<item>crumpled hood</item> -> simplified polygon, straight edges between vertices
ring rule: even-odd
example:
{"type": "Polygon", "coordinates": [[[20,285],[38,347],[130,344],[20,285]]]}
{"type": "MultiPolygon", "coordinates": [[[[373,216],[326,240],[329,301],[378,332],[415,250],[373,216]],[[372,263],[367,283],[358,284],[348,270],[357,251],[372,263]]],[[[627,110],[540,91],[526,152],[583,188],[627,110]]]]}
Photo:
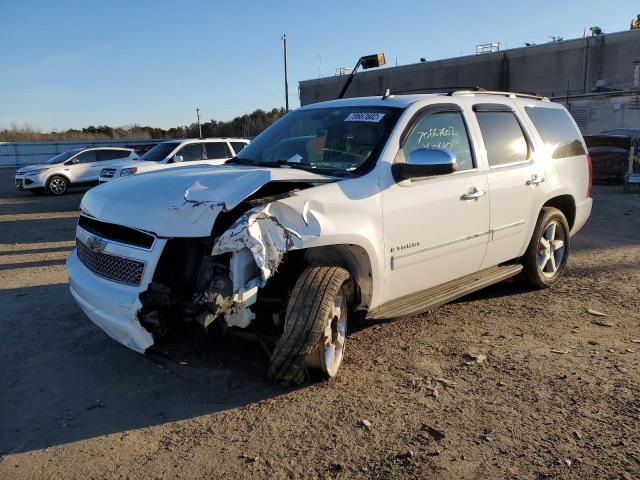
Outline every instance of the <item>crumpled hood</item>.
{"type": "Polygon", "coordinates": [[[216,216],[223,210],[230,210],[267,183],[274,181],[282,181],[308,183],[327,183],[338,179],[297,169],[279,168],[259,168],[232,166],[202,166],[182,167],[136,175],[103,184],[88,191],[80,202],[82,211],[99,220],[152,232],[161,237],[202,237],[210,235],[216,216]]]}

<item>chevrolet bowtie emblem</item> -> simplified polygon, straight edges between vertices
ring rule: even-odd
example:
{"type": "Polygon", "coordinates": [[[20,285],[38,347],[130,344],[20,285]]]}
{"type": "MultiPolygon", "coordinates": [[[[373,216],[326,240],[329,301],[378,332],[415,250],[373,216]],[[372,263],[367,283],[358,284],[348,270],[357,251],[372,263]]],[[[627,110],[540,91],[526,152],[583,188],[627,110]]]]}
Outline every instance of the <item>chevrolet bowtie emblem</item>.
{"type": "Polygon", "coordinates": [[[95,252],[103,252],[105,248],[107,243],[103,238],[95,236],[90,236],[87,241],[87,244],[88,248],[95,252]]]}

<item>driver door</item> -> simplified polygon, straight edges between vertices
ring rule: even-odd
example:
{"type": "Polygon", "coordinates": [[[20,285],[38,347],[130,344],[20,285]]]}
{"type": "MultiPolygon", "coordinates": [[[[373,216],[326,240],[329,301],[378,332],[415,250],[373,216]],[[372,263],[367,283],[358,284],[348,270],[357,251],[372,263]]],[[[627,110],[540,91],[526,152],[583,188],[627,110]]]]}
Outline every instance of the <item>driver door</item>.
{"type": "Polygon", "coordinates": [[[489,239],[489,206],[487,173],[476,164],[473,141],[468,132],[463,112],[453,106],[438,111],[437,106],[422,113],[418,112],[395,160],[402,161],[418,148],[437,148],[449,150],[456,156],[457,169],[455,173],[402,181],[393,184],[382,192],[383,220],[388,278],[386,298],[393,299],[424,290],[480,270],[489,239]]]}
{"type": "Polygon", "coordinates": [[[98,178],[101,166],[96,157],[96,150],[88,150],[82,152],[67,162],[65,168],[72,184],[82,184],[82,183],[94,181],[98,178]]]}

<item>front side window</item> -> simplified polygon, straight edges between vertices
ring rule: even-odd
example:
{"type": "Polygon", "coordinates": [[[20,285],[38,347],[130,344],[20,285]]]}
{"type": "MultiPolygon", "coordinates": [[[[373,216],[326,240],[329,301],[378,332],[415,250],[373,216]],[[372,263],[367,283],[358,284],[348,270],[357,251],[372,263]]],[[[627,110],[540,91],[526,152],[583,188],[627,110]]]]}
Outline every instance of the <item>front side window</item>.
{"type": "Polygon", "coordinates": [[[283,166],[308,170],[321,171],[336,175],[363,172],[373,164],[395,125],[402,109],[393,107],[354,106],[350,107],[333,107],[297,110],[289,113],[266,130],[248,145],[233,159],[228,162],[259,166],[283,166]]]}
{"type": "Polygon", "coordinates": [[[247,144],[243,142],[231,142],[231,144],[236,155],[244,148],[247,144]]]}
{"type": "Polygon", "coordinates": [[[205,144],[206,148],[207,158],[215,160],[216,159],[222,159],[229,158],[232,156],[227,146],[226,142],[208,142],[205,144]]]}
{"type": "Polygon", "coordinates": [[[203,159],[202,144],[198,143],[193,143],[185,146],[179,150],[176,154],[182,156],[184,162],[200,160],[203,159]]]}
{"type": "Polygon", "coordinates": [[[450,151],[456,158],[458,172],[473,169],[474,165],[472,153],[464,120],[460,112],[439,112],[425,115],[413,128],[408,135],[402,148],[406,159],[415,149],[436,148],[450,151]]]}
{"type": "Polygon", "coordinates": [[[96,151],[94,150],[90,150],[82,153],[77,156],[73,159],[74,163],[78,163],[83,164],[96,162],[96,151]]]}
{"type": "Polygon", "coordinates": [[[565,110],[557,108],[533,107],[525,107],[525,110],[546,146],[550,148],[551,152],[552,158],[563,158],[573,156],[582,155],[586,153],[582,143],[582,136],[571,120],[565,110]]]}
{"type": "Polygon", "coordinates": [[[487,153],[488,161],[490,166],[497,166],[518,163],[527,161],[529,157],[529,146],[519,123],[517,119],[513,113],[508,111],[477,111],[476,115],[484,142],[487,153]]]}

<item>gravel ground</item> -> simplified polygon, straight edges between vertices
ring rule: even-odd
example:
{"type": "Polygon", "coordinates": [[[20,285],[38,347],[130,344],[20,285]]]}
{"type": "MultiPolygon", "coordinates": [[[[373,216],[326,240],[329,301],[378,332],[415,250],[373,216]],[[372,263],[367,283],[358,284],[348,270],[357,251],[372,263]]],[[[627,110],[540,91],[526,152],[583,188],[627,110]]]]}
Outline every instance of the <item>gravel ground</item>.
{"type": "Polygon", "coordinates": [[[141,356],[117,344],[86,319],[69,294],[63,262],[73,246],[75,219],[82,191],[58,199],[13,192],[11,170],[0,170],[0,339],[0,478],[452,478],[557,478],[640,479],[640,197],[622,194],[619,186],[596,187],[593,218],[573,242],[573,250],[565,280],[549,291],[531,291],[514,282],[502,283],[426,314],[395,321],[374,323],[351,333],[341,374],[334,380],[290,389],[268,383],[263,377],[267,360],[258,345],[226,339],[182,343],[165,355],[141,356]],[[606,313],[607,317],[588,314],[588,308],[606,313]]]}

